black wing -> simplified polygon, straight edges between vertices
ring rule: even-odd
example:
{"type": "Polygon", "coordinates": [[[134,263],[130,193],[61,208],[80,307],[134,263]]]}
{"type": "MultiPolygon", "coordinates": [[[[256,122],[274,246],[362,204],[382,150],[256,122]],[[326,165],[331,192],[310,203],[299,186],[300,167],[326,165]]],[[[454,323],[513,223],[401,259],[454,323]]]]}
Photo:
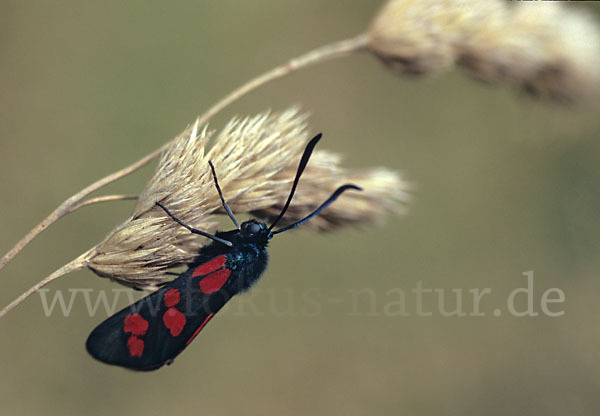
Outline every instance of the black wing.
{"type": "Polygon", "coordinates": [[[87,339],[86,348],[93,357],[105,363],[142,371],[154,370],[172,362],[175,357],[183,351],[208,322],[231,298],[235,294],[227,289],[233,279],[226,255],[220,255],[184,273],[179,277],[163,287],[110,317],[95,328],[87,339]]]}

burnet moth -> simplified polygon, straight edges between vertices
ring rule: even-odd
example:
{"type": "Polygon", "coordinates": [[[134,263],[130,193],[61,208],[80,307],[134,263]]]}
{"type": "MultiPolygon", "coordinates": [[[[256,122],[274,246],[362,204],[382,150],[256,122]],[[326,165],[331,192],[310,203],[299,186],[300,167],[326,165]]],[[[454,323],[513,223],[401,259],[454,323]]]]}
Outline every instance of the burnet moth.
{"type": "Polygon", "coordinates": [[[323,203],[308,216],[290,225],[272,230],[283,217],[291,202],[300,178],[321,135],[317,134],[307,145],[302,156],[289,196],[282,210],[270,226],[255,220],[247,221],[239,225],[225,201],[218,183],[214,166],[209,162],[216,188],[224,209],[235,225],[236,229],[224,232],[218,232],[214,235],[195,229],[179,220],[162,203],[156,203],[168,216],[191,232],[212,239],[212,243],[201,248],[197,257],[188,270],[156,291],[110,317],[95,328],[87,339],[86,348],[93,357],[105,363],[140,371],[154,370],[171,363],[190,343],[213,317],[232,297],[249,289],[260,277],[266,268],[268,259],[267,244],[274,235],[294,228],[310,220],[338,198],[346,190],[362,190],[352,183],[341,186],[323,203]]]}

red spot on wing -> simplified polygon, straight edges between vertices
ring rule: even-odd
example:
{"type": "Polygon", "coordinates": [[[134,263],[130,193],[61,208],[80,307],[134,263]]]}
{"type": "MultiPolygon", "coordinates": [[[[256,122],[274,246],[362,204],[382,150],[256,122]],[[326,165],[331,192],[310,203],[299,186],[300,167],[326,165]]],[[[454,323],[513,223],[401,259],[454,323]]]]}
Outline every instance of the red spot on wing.
{"type": "Polygon", "coordinates": [[[180,294],[179,290],[175,289],[169,289],[164,295],[163,299],[166,306],[170,308],[174,306],[179,303],[180,299],[180,294]]]}
{"type": "Polygon", "coordinates": [[[213,313],[207,316],[207,317],[203,322],[198,328],[187,341],[186,344],[187,345],[193,340],[208,322],[212,317],[215,314],[213,313]]]}
{"type": "Polygon", "coordinates": [[[230,269],[222,269],[212,273],[200,280],[199,285],[201,290],[204,294],[208,294],[213,293],[221,289],[226,282],[231,273],[230,269]]]}
{"type": "Polygon", "coordinates": [[[138,358],[142,356],[144,348],[144,341],[134,335],[130,336],[127,342],[127,346],[130,356],[134,357],[138,357],[138,358]]]}
{"type": "Polygon", "coordinates": [[[179,311],[172,307],[167,310],[163,316],[163,321],[165,325],[169,330],[172,336],[178,336],[183,329],[186,323],[186,317],[179,311]]]}
{"type": "Polygon", "coordinates": [[[131,333],[132,335],[136,335],[143,336],[146,332],[148,328],[148,323],[139,313],[135,313],[127,316],[124,320],[124,327],[123,331],[126,333],[131,333]]]}
{"type": "Polygon", "coordinates": [[[197,267],[194,271],[192,277],[200,276],[205,275],[221,268],[225,265],[226,261],[226,255],[221,255],[197,267]]]}

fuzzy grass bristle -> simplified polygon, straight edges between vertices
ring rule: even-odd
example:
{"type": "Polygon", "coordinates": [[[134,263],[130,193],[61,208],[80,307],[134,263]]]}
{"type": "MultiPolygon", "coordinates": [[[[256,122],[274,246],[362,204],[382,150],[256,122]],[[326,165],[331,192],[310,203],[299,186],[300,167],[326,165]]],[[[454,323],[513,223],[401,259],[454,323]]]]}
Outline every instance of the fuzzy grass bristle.
{"type": "MultiPolygon", "coordinates": [[[[125,285],[148,289],[167,280],[165,270],[192,262],[200,247],[210,241],[194,235],[168,217],[154,204],[159,201],[184,222],[209,233],[215,233],[217,225],[216,216],[224,213],[211,174],[208,161],[213,161],[225,199],[234,213],[250,213],[266,221],[275,217],[281,210],[289,193],[301,154],[310,136],[306,122],[307,117],[294,108],[280,113],[266,113],[250,118],[232,120],[221,132],[216,135],[205,128],[199,131],[197,124],[183,132],[164,154],[154,174],[140,195],[132,216],[112,231],[93,251],[87,266],[101,276],[111,278],[125,285]],[[205,152],[206,143],[215,135],[214,145],[205,152]]],[[[329,231],[351,223],[380,221],[389,213],[402,211],[403,203],[407,201],[406,185],[397,174],[381,168],[370,171],[351,171],[341,168],[339,156],[326,151],[317,150],[306,168],[291,205],[281,225],[299,220],[309,213],[329,196],[341,184],[352,182],[362,187],[365,191],[346,194],[303,227],[329,231]]]]}

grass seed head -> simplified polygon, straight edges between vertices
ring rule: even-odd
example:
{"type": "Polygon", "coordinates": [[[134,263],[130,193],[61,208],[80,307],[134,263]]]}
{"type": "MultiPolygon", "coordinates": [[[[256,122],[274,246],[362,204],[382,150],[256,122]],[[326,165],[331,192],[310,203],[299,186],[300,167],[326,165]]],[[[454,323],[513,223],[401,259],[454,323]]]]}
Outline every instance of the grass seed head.
{"type": "MultiPolygon", "coordinates": [[[[262,220],[271,220],[280,212],[290,191],[300,157],[310,136],[306,122],[307,117],[294,108],[280,113],[265,113],[250,118],[234,119],[218,134],[193,126],[186,129],[163,155],[154,174],[140,195],[132,216],[112,231],[95,249],[89,260],[89,267],[101,276],[109,277],[123,284],[141,288],[152,288],[168,279],[165,270],[191,262],[202,245],[210,243],[207,239],[194,235],[167,216],[155,203],[160,202],[185,223],[207,232],[214,233],[217,227],[217,215],[224,214],[213,180],[208,163],[212,159],[225,199],[234,213],[250,213],[262,220]],[[207,142],[214,136],[214,145],[206,152],[207,142]]],[[[378,222],[388,214],[400,211],[407,200],[406,185],[396,173],[380,168],[372,170],[354,171],[341,168],[339,156],[324,150],[316,150],[301,179],[290,208],[280,225],[299,220],[318,206],[340,185],[351,182],[363,187],[364,192],[349,192],[302,227],[330,231],[351,223],[378,222]]]]}
{"type": "Polygon", "coordinates": [[[600,89],[600,30],[598,24],[584,8],[576,8],[553,2],[507,2],[503,0],[389,0],[374,18],[368,33],[370,50],[392,69],[406,73],[423,74],[439,71],[457,64],[467,68],[473,75],[490,82],[511,82],[530,94],[563,102],[568,102],[596,97],[600,89]]]}

